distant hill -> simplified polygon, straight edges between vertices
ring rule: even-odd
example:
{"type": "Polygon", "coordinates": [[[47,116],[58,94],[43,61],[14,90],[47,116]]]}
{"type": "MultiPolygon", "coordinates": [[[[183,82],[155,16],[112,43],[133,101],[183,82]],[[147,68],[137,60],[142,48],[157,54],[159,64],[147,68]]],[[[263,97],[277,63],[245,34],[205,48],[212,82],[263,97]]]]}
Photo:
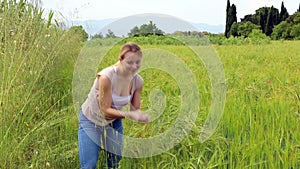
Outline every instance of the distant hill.
{"type": "Polygon", "coordinates": [[[225,25],[219,24],[221,25],[211,25],[203,23],[192,23],[192,25],[193,25],[201,31],[206,31],[212,33],[224,33],[225,29],[225,25]]]}
{"type": "Polygon", "coordinates": [[[167,33],[172,33],[176,31],[201,31],[201,32],[205,31],[213,33],[223,33],[225,29],[224,30],[224,25],[211,25],[203,23],[191,23],[175,17],[167,15],[161,14],[154,14],[148,13],[150,14],[144,14],[134,15],[118,19],[118,18],[99,20],[74,21],[66,22],[67,27],[78,25],[82,25],[88,34],[93,35],[102,32],[102,36],[106,34],[109,28],[115,35],[120,36],[126,36],[134,26],[139,26],[143,24],[148,24],[151,20],[160,29],[167,33]]]}

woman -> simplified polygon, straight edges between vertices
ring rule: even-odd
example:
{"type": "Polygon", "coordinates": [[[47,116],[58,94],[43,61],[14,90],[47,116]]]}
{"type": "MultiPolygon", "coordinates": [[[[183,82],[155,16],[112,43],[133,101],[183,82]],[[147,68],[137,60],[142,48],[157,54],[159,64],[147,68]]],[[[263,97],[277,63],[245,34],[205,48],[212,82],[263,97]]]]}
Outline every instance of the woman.
{"type": "Polygon", "coordinates": [[[143,114],[140,110],[140,101],[143,84],[143,80],[141,76],[136,73],[141,65],[142,59],[142,53],[140,48],[137,44],[129,42],[124,45],[121,49],[119,60],[116,64],[106,68],[99,72],[95,80],[86,100],[81,107],[80,116],[80,123],[78,133],[78,143],[81,168],[96,168],[100,147],[105,149],[107,156],[107,162],[108,168],[117,168],[118,164],[121,159],[122,147],[122,136],[123,132],[122,119],[126,118],[140,122],[148,122],[149,118],[147,114],[143,114]],[[122,107],[128,104],[130,102],[130,111],[128,112],[122,111],[122,107]]]}

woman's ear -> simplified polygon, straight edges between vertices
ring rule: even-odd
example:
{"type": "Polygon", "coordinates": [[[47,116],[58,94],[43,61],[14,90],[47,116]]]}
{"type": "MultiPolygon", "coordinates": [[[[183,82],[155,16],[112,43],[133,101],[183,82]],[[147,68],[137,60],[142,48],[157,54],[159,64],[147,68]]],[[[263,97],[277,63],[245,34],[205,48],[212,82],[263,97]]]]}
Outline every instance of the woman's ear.
{"type": "Polygon", "coordinates": [[[124,59],[124,55],[120,56],[119,60],[122,61],[124,59]]]}

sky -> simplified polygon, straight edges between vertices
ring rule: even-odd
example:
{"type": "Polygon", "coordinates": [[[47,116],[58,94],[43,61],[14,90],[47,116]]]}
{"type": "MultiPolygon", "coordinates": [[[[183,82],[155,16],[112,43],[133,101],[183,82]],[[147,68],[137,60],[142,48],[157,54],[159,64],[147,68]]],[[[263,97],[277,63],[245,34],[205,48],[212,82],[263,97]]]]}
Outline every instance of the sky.
{"type": "MultiPolygon", "coordinates": [[[[69,20],[90,20],[111,19],[122,18],[128,16],[139,14],[148,13],[166,14],[189,22],[210,24],[211,25],[225,25],[227,0],[149,0],[145,1],[141,0],[42,0],[42,7],[46,13],[50,10],[54,11],[57,18],[63,18],[69,20]]],[[[274,6],[276,8],[280,10],[282,1],[290,14],[293,14],[299,8],[300,0],[230,0],[230,4],[235,4],[237,8],[237,15],[238,21],[246,15],[249,14],[254,14],[256,9],[267,6],[268,7],[274,6]]]]}

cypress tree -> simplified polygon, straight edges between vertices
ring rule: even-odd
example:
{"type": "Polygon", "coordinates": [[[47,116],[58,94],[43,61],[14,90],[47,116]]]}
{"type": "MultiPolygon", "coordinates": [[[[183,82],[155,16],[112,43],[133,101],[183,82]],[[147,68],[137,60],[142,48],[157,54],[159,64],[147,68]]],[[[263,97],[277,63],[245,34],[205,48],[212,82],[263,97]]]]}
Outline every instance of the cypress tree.
{"type": "Polygon", "coordinates": [[[271,34],[272,30],[273,21],[272,14],[271,10],[269,10],[267,18],[266,26],[265,27],[265,31],[264,31],[267,36],[269,36],[271,34]]]}
{"type": "Polygon", "coordinates": [[[269,36],[271,35],[273,30],[272,30],[276,24],[277,25],[280,21],[280,17],[279,14],[278,9],[277,9],[272,6],[270,9],[269,7],[267,19],[265,27],[265,33],[268,37],[269,36]]]}
{"type": "Polygon", "coordinates": [[[230,32],[229,33],[230,35],[228,36],[232,36],[231,35],[235,37],[238,36],[238,26],[237,22],[234,22],[231,26],[230,32]]]}
{"type": "Polygon", "coordinates": [[[225,35],[227,38],[230,30],[229,21],[230,15],[229,17],[230,13],[229,15],[230,7],[230,0],[227,0],[226,13],[226,20],[225,31],[225,35]]]}
{"type": "Polygon", "coordinates": [[[237,15],[236,6],[233,4],[232,3],[231,10],[231,18],[232,16],[231,21],[231,25],[230,26],[235,22],[237,22],[237,17],[236,13],[237,15]]]}
{"type": "Polygon", "coordinates": [[[266,33],[266,25],[268,16],[269,8],[267,7],[261,7],[263,8],[258,8],[260,9],[256,10],[256,14],[258,17],[259,24],[263,33],[266,33]]]}
{"type": "Polygon", "coordinates": [[[289,14],[287,10],[284,5],[284,3],[282,0],[281,8],[279,16],[279,22],[286,20],[287,17],[288,19],[289,15],[289,14]]]}
{"type": "Polygon", "coordinates": [[[231,27],[234,22],[237,22],[236,9],[236,7],[233,3],[231,7],[230,5],[230,1],[228,0],[227,2],[227,6],[226,13],[227,11],[226,19],[226,23],[225,36],[228,38],[230,35],[230,31],[231,27]]]}

